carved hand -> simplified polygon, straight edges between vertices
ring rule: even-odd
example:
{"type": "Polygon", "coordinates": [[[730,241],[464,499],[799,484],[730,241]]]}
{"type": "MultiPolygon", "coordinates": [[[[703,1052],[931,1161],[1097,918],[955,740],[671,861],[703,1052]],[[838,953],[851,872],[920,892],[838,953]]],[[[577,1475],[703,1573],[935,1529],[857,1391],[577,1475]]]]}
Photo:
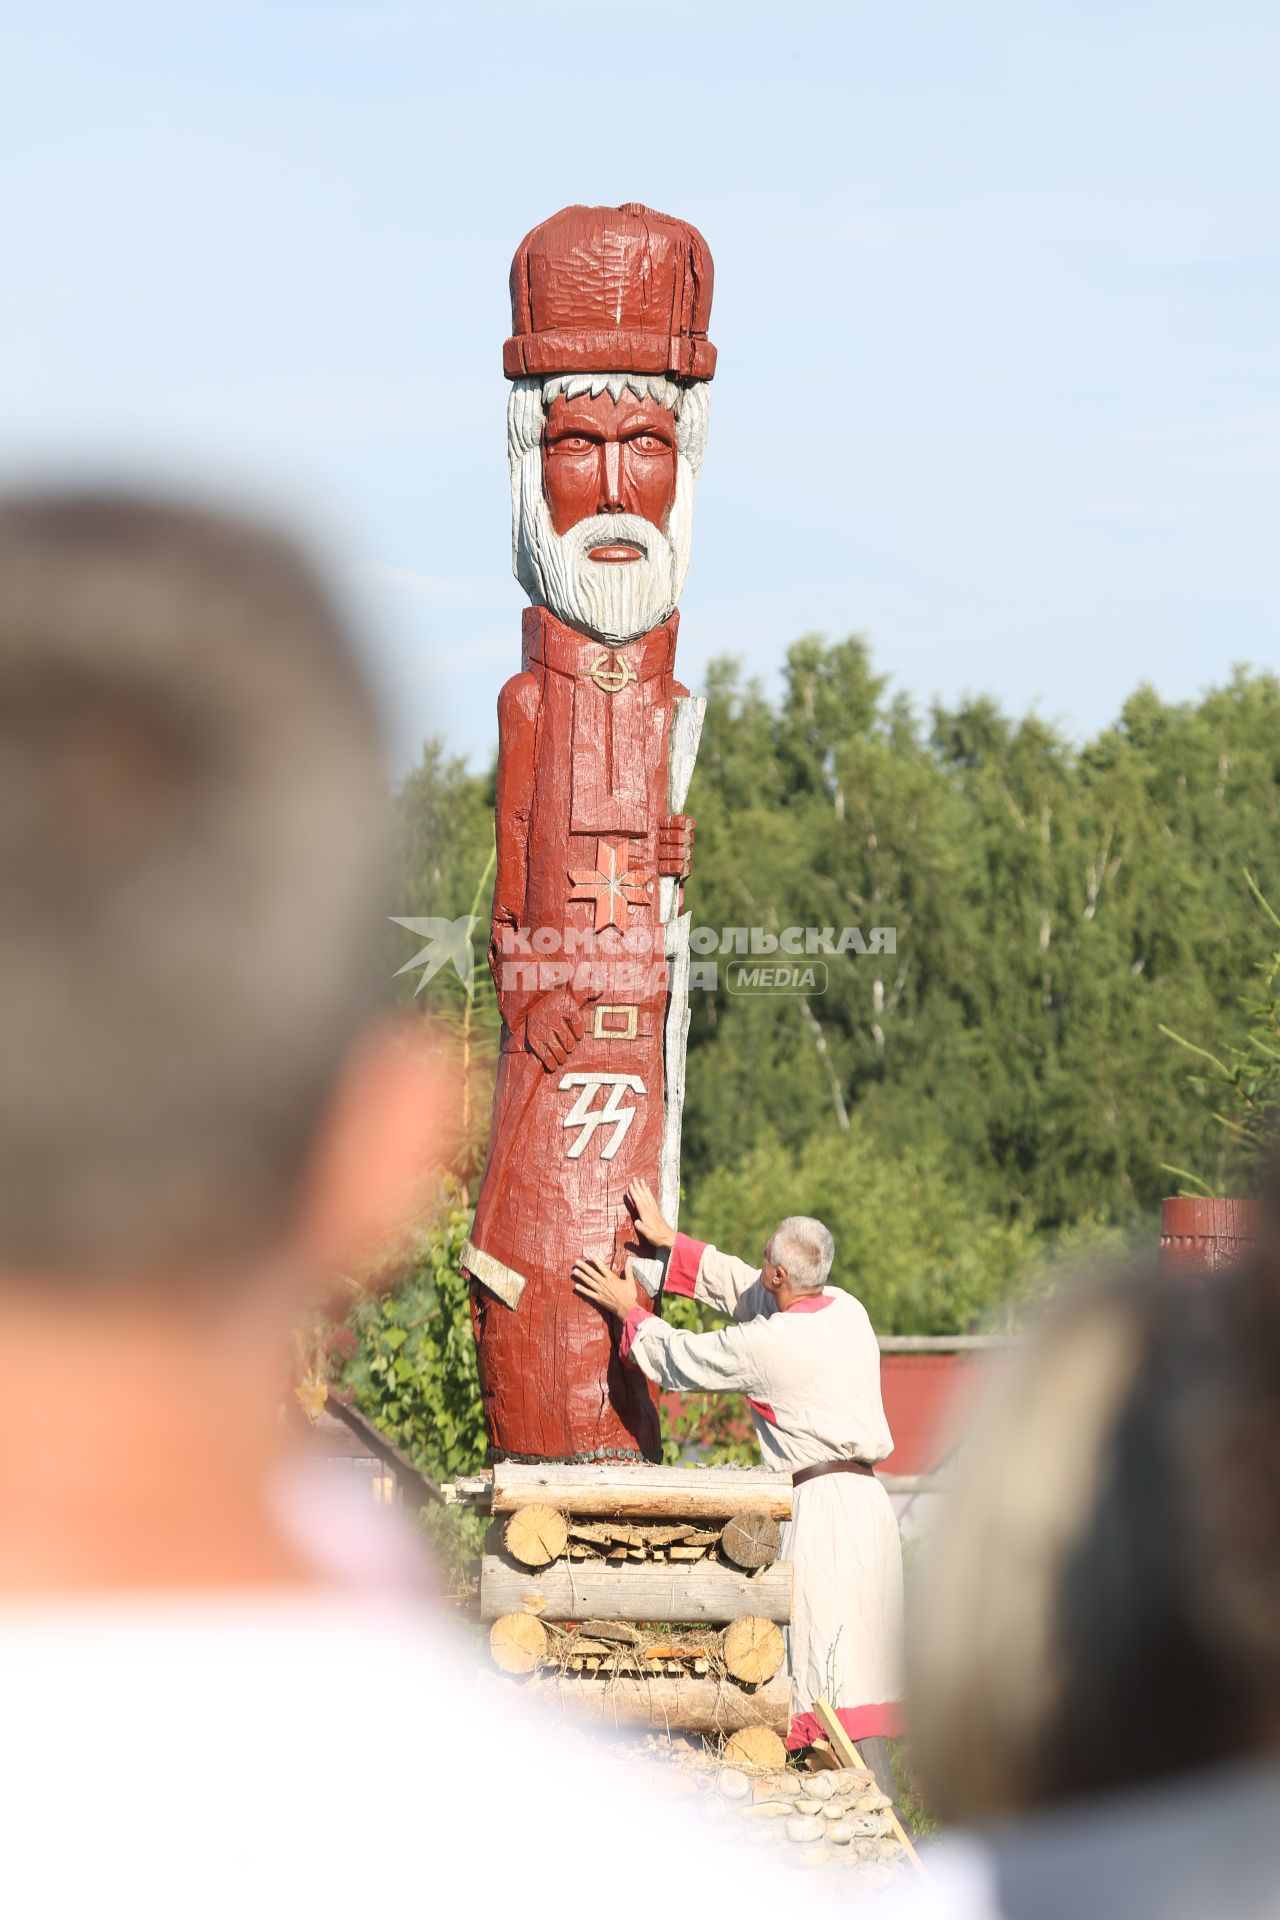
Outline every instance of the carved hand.
{"type": "Polygon", "coordinates": [[[679,814],[665,817],[658,832],[657,868],[660,875],[687,878],[690,872],[696,822],[691,815],[679,814]]]}
{"type": "Polygon", "coordinates": [[[548,993],[529,1010],[526,1022],[526,1042],[546,1071],[550,1072],[567,1061],[585,1030],[584,1016],[567,988],[558,988],[548,993]]]}
{"type": "Polygon", "coordinates": [[[669,1248],[674,1244],[675,1230],[666,1220],[649,1185],[641,1179],[635,1179],[627,1189],[626,1200],[634,1218],[637,1231],[641,1239],[655,1250],[669,1248]]]}
{"type": "Polygon", "coordinates": [[[600,1261],[585,1257],[575,1263],[573,1270],[574,1292],[604,1311],[622,1319],[638,1304],[648,1304],[649,1296],[635,1277],[631,1261],[627,1260],[625,1276],[621,1276],[600,1261]]]}

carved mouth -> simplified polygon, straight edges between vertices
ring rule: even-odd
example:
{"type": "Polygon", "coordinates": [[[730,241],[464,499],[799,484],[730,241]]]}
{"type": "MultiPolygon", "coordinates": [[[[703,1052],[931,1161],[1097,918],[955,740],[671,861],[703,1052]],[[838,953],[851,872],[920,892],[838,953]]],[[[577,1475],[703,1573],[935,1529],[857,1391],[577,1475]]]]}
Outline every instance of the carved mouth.
{"type": "Polygon", "coordinates": [[[607,542],[591,549],[588,556],[591,561],[599,563],[614,564],[630,563],[644,558],[644,550],[632,542],[607,542]]]}

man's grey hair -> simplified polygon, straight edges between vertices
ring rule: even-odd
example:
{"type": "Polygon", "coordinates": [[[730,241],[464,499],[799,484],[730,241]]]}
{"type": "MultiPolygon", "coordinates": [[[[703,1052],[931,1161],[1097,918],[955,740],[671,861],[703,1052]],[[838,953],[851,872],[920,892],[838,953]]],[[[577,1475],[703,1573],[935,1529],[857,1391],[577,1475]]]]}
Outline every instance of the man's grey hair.
{"type": "Polygon", "coordinates": [[[831,1232],[820,1220],[808,1216],[789,1216],[782,1221],[770,1239],[767,1251],[770,1261],[785,1268],[790,1286],[801,1292],[820,1291],[825,1285],[834,1262],[835,1244],[831,1232]]]}
{"type": "Polygon", "coordinates": [[[0,1270],[44,1276],[205,1270],[267,1248],[286,1225],[322,1110],[345,1051],[374,1009],[388,831],[381,732],[340,615],[313,571],[289,543],[260,527],[177,505],[118,496],[0,497],[0,1129],[0,1270]]]}

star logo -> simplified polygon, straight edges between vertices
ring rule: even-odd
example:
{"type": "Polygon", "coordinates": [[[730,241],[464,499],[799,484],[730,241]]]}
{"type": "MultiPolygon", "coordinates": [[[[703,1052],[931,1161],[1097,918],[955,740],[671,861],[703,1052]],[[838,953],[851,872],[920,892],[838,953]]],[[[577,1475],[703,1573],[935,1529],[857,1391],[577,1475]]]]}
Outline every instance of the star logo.
{"type": "Polygon", "coordinates": [[[595,902],[595,931],[600,932],[611,925],[627,931],[629,906],[645,904],[652,892],[652,877],[638,869],[629,871],[625,868],[630,849],[624,844],[617,845],[598,837],[596,844],[596,870],[571,870],[569,876],[573,886],[569,900],[590,900],[595,902]]]}
{"type": "Polygon", "coordinates": [[[472,915],[464,915],[455,920],[429,917],[424,918],[389,916],[394,922],[426,940],[426,944],[395,973],[396,978],[420,966],[424,969],[415,991],[415,998],[447,963],[451,963],[470,998],[474,987],[474,954],[472,945],[473,919],[472,915]]]}

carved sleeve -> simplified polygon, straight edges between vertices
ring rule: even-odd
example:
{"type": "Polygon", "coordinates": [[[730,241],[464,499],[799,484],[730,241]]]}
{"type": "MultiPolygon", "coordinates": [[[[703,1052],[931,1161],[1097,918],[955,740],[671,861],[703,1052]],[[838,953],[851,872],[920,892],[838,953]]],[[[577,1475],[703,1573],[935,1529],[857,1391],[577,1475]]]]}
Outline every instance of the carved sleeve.
{"type": "Polygon", "coordinates": [[[511,983],[511,975],[519,969],[514,951],[504,955],[503,935],[524,930],[530,814],[532,804],[540,691],[535,675],[522,671],[504,685],[498,700],[499,756],[496,808],[496,868],[489,958],[502,1014],[510,1030],[517,1029],[536,994],[511,983]]]}

